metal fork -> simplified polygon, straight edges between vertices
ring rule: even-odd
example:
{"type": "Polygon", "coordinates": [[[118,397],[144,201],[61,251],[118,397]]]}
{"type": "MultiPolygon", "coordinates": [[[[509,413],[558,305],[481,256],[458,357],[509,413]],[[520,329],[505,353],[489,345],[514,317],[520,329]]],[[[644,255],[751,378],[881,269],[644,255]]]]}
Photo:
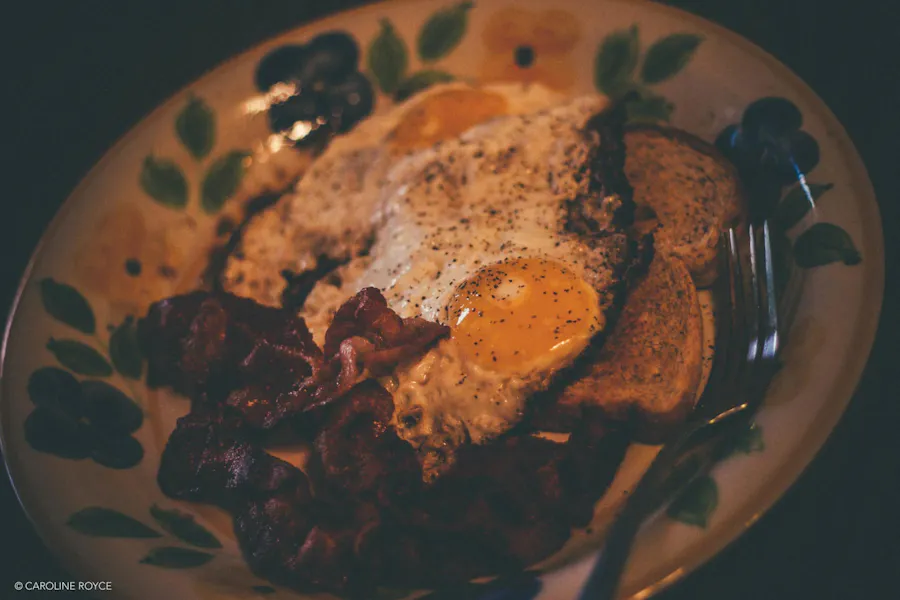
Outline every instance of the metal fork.
{"type": "Polygon", "coordinates": [[[749,427],[777,367],[777,358],[782,345],[770,226],[768,220],[759,227],[747,228],[747,242],[740,241],[736,229],[729,229],[723,236],[720,253],[724,269],[717,292],[717,314],[716,351],[708,383],[693,413],[677,437],[661,449],[610,528],[603,548],[580,595],[579,600],[613,600],[635,535],[644,520],[673,497],[697,476],[708,471],[727,448],[727,444],[741,428],[749,427]]]}

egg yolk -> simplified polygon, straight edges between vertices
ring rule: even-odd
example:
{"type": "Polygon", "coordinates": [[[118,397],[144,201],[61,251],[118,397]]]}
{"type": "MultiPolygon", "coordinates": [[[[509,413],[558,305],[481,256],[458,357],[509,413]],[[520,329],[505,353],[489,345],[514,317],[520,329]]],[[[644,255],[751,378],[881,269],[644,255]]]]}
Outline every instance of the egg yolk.
{"type": "Polygon", "coordinates": [[[393,144],[404,149],[412,149],[428,147],[440,141],[457,137],[470,128],[491,119],[509,113],[506,99],[499,94],[478,89],[455,89],[441,92],[426,98],[408,111],[393,132],[390,139],[393,144]]]}
{"type": "Polygon", "coordinates": [[[603,318],[600,314],[597,294],[584,280],[562,264],[538,258],[520,258],[486,266],[462,283],[455,291],[448,306],[449,323],[452,329],[452,337],[469,359],[490,370],[519,374],[548,368],[572,358],[583,350],[594,333],[602,328],[603,318]]]}

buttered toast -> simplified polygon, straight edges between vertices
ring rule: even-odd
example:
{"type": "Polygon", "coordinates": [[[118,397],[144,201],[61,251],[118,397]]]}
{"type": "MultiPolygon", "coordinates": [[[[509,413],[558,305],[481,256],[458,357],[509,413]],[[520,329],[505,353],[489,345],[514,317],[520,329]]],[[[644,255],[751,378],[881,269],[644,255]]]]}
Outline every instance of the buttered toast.
{"type": "Polygon", "coordinates": [[[568,432],[584,411],[598,413],[609,419],[625,423],[633,430],[634,440],[643,443],[660,443],[681,424],[693,408],[703,370],[703,343],[702,316],[697,291],[687,267],[678,257],[658,251],[647,272],[632,290],[613,331],[594,356],[590,356],[581,370],[556,396],[538,407],[532,423],[538,430],[568,432]]]}
{"type": "Polygon", "coordinates": [[[664,126],[642,124],[630,126],[625,134],[626,156],[626,174],[634,190],[634,199],[638,207],[638,218],[646,228],[657,226],[654,245],[659,251],[674,254],[684,262],[698,287],[709,286],[715,281],[717,245],[721,232],[740,218],[744,203],[737,173],[727,160],[710,144],[684,131],[664,126]]]}

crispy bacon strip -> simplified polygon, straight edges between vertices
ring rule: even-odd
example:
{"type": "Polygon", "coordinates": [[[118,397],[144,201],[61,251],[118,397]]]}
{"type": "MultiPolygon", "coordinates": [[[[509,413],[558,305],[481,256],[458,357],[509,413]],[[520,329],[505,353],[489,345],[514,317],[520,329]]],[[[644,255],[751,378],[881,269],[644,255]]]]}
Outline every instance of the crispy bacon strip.
{"type": "Polygon", "coordinates": [[[367,377],[383,375],[400,363],[417,356],[440,339],[449,335],[450,327],[418,318],[401,318],[389,308],[383,295],[375,288],[365,288],[341,307],[337,312],[326,334],[324,348],[325,354],[339,363],[338,389],[348,389],[367,377]]]}
{"type": "Polygon", "coordinates": [[[151,306],[147,316],[138,323],[138,336],[148,360],[148,384],[152,387],[169,386],[194,398],[208,392],[219,392],[237,384],[242,379],[251,379],[272,385],[281,385],[317,375],[324,365],[324,357],[314,342],[303,320],[286,311],[260,305],[250,300],[224,293],[195,292],[163,300],[151,306]]]}
{"type": "Polygon", "coordinates": [[[420,487],[422,482],[422,471],[414,450],[407,442],[401,439],[389,425],[394,409],[392,397],[383,387],[373,380],[368,380],[356,386],[334,406],[315,439],[316,452],[311,473],[319,474],[322,484],[343,495],[372,497],[384,505],[399,503],[401,499],[420,487]]]}
{"type": "Polygon", "coordinates": [[[269,454],[254,441],[240,414],[226,407],[217,411],[195,410],[180,419],[163,452],[157,479],[162,492],[172,498],[214,504],[230,511],[250,498],[264,497],[287,487],[308,487],[307,477],[292,465],[269,454]]]}
{"type": "Polygon", "coordinates": [[[381,293],[376,288],[365,288],[341,307],[326,335],[325,353],[318,348],[302,319],[287,311],[260,305],[250,300],[223,293],[196,292],[164,300],[152,306],[147,316],[139,324],[139,336],[149,362],[148,384],[152,387],[168,386],[188,395],[197,403],[228,404],[240,412],[251,428],[270,431],[286,420],[313,409],[319,409],[345,394],[360,382],[389,371],[400,362],[417,356],[442,337],[449,335],[449,327],[419,319],[403,319],[391,311],[381,293]]]}
{"type": "MultiPolygon", "coordinates": [[[[303,591],[328,590],[352,595],[372,590],[373,561],[360,559],[360,553],[371,551],[370,538],[380,533],[380,507],[342,491],[341,496],[330,497],[328,492],[341,490],[346,480],[357,481],[350,467],[326,470],[315,486],[300,469],[267,453],[257,441],[239,413],[227,406],[197,409],[180,419],[163,452],[158,477],[160,489],[171,498],[208,503],[222,507],[233,515],[236,536],[246,561],[257,575],[303,591]]],[[[369,481],[373,489],[386,484],[395,474],[378,481],[390,469],[396,448],[391,448],[381,457],[378,446],[370,447],[370,460],[380,461],[378,468],[362,467],[362,481],[369,481]]],[[[371,381],[350,392],[347,404],[357,408],[365,404],[372,406],[382,401],[387,392],[371,381]]],[[[336,436],[352,433],[340,428],[353,419],[350,409],[330,420],[336,436]]],[[[415,461],[412,449],[407,446],[408,456],[415,461]]],[[[384,423],[374,426],[385,433],[384,423]]],[[[329,443],[339,446],[342,442],[336,439],[329,443]]]]}

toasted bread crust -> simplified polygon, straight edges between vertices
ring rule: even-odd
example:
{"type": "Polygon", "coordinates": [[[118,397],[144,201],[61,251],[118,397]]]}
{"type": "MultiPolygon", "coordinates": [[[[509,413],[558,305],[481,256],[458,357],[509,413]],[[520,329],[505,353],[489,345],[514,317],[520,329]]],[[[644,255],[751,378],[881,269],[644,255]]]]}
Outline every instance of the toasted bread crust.
{"type": "Polygon", "coordinates": [[[656,244],[660,251],[674,254],[684,261],[698,286],[705,287],[712,284],[717,274],[717,253],[718,241],[723,230],[742,218],[745,202],[740,182],[734,166],[710,144],[686,132],[671,127],[649,124],[628,126],[625,138],[627,148],[626,173],[634,189],[639,212],[660,224],[656,237],[656,244]]]}
{"type": "Polygon", "coordinates": [[[703,348],[702,317],[697,291],[683,262],[673,255],[656,254],[647,273],[633,289],[614,329],[605,343],[592,358],[586,370],[564,388],[554,403],[540,409],[533,422],[536,427],[550,431],[569,431],[584,413],[597,413],[610,420],[622,422],[632,429],[635,440],[642,443],[661,443],[685,420],[692,410],[702,375],[703,348]]]}

